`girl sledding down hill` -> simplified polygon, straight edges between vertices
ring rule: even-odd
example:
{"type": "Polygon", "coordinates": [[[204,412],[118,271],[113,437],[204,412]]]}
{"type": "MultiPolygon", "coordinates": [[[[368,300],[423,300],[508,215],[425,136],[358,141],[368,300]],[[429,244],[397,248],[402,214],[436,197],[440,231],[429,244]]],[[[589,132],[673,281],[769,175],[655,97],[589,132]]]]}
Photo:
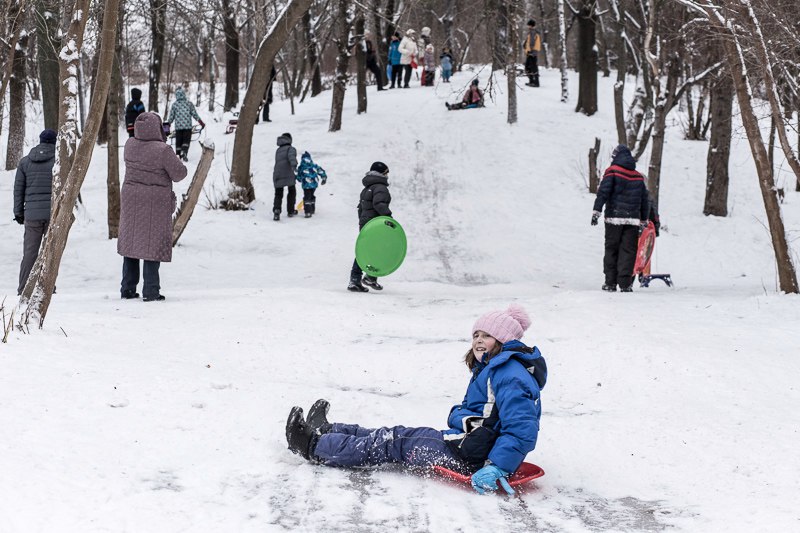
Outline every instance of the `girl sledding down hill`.
{"type": "Polygon", "coordinates": [[[373,466],[388,463],[401,463],[410,467],[427,467],[438,465],[472,474],[472,486],[479,493],[496,490],[498,480],[509,494],[514,493],[506,478],[517,469],[536,444],[541,413],[540,391],[545,385],[547,374],[545,361],[538,349],[528,347],[519,340],[530,324],[530,319],[522,306],[512,305],[506,310],[490,312],[479,318],[472,328],[472,345],[464,360],[472,374],[463,402],[451,409],[448,419],[448,429],[443,431],[426,427],[408,427],[400,426],[369,429],[352,424],[328,423],[329,402],[319,399],[311,408],[305,420],[301,407],[293,407],[287,420],[286,433],[289,449],[309,460],[330,466],[347,467],[373,466]]]}

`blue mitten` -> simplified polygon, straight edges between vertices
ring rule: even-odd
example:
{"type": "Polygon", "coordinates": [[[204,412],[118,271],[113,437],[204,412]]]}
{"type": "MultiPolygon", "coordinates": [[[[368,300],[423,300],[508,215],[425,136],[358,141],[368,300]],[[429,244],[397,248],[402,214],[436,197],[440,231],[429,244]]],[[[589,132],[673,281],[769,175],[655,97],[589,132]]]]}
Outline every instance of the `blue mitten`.
{"type": "Polygon", "coordinates": [[[473,474],[471,478],[472,482],[472,487],[480,494],[484,494],[486,490],[493,491],[497,489],[497,481],[499,480],[501,485],[506,492],[512,496],[515,492],[507,480],[508,473],[494,465],[490,464],[485,466],[473,474]]]}

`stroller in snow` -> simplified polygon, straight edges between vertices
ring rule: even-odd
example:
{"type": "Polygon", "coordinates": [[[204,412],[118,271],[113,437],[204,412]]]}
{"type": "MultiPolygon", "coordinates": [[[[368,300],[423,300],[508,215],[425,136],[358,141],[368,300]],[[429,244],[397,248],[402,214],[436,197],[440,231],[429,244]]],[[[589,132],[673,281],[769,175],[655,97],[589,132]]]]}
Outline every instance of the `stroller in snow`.
{"type": "Polygon", "coordinates": [[[634,276],[637,276],[641,287],[649,287],[650,282],[655,279],[661,280],[669,287],[673,286],[670,274],[650,274],[650,264],[655,245],[656,235],[655,225],[650,220],[639,238],[636,260],[634,268],[634,276]]]}

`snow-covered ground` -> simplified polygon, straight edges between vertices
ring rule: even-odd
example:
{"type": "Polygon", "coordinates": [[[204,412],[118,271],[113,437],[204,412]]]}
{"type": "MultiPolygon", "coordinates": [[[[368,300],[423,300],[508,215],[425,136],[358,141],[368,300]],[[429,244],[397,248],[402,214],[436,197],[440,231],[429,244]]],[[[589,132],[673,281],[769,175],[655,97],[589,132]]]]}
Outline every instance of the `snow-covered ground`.
{"type": "MultiPolygon", "coordinates": [[[[615,139],[610,80],[601,80],[601,111],[591,119],[574,113],[574,103],[561,104],[558,71],[543,71],[541,89],[520,88],[519,125],[506,125],[504,93],[482,110],[447,112],[443,104],[470,81],[469,73],[456,74],[451,85],[369,93],[369,114],[355,115],[355,90],[348,90],[342,132],[327,133],[330,92],[300,105],[291,117],[287,101],[273,105],[273,123],[256,125],[253,152],[257,201],[248,213],[198,209],[161,276],[166,303],[119,300],[121,260],[106,235],[105,148],[98,146],[82,193],[88,214],[74,225],[44,330],[12,334],[0,354],[0,531],[309,531],[757,531],[799,530],[800,300],[777,293],[773,255],[749,147],[740,130],[734,139],[729,218],[702,216],[707,143],[684,141],[679,127],[669,129],[661,191],[662,235],[658,241],[653,271],[672,273],[674,289],[659,284],[627,294],[601,292],[603,226],[589,227],[593,199],[584,184],[586,154],[596,135],[603,138],[604,165],[615,139]],[[523,340],[540,348],[550,366],[538,447],[528,458],[547,471],[519,500],[488,496],[395,470],[339,470],[308,464],[285,448],[284,425],[290,407],[329,398],[333,420],[372,426],[402,424],[445,428],[448,409],[462,399],[469,374],[461,361],[476,317],[515,301],[527,307],[534,322],[523,340]],[[388,163],[395,216],[405,227],[410,247],[404,267],[387,279],[383,293],[355,294],[345,292],[357,229],[355,209],[362,176],[375,159],[388,163]],[[271,221],[272,169],[276,136],[291,131],[298,151],[309,150],[331,179],[319,192],[317,216],[271,221]]],[[[11,220],[13,171],[0,175],[1,292],[13,306],[23,231],[11,220]]],[[[224,123],[209,123],[207,137],[216,143],[216,159],[206,188],[212,196],[224,190],[234,136],[224,136],[224,123]]],[[[789,184],[783,214],[797,260],[800,197],[789,184]]],[[[190,153],[190,173],[200,156],[196,145],[190,153]]],[[[41,126],[30,124],[28,136],[32,145],[41,126]]]]}

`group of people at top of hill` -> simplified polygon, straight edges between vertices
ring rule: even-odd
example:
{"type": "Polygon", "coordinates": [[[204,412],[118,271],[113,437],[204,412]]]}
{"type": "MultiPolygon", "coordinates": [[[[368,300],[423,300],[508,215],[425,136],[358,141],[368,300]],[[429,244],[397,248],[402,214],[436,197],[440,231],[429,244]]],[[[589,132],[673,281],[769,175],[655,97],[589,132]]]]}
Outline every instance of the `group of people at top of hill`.
{"type": "MultiPolygon", "coordinates": [[[[423,68],[421,82],[422,86],[433,86],[437,67],[434,46],[431,40],[431,30],[427,26],[421,29],[419,40],[415,29],[408,29],[402,38],[400,32],[395,32],[390,40],[388,57],[389,63],[387,69],[391,83],[390,88],[409,88],[411,79],[412,73],[420,64],[423,68]]],[[[442,79],[444,83],[449,83],[453,68],[453,57],[450,48],[445,46],[439,56],[442,79]]]]}

